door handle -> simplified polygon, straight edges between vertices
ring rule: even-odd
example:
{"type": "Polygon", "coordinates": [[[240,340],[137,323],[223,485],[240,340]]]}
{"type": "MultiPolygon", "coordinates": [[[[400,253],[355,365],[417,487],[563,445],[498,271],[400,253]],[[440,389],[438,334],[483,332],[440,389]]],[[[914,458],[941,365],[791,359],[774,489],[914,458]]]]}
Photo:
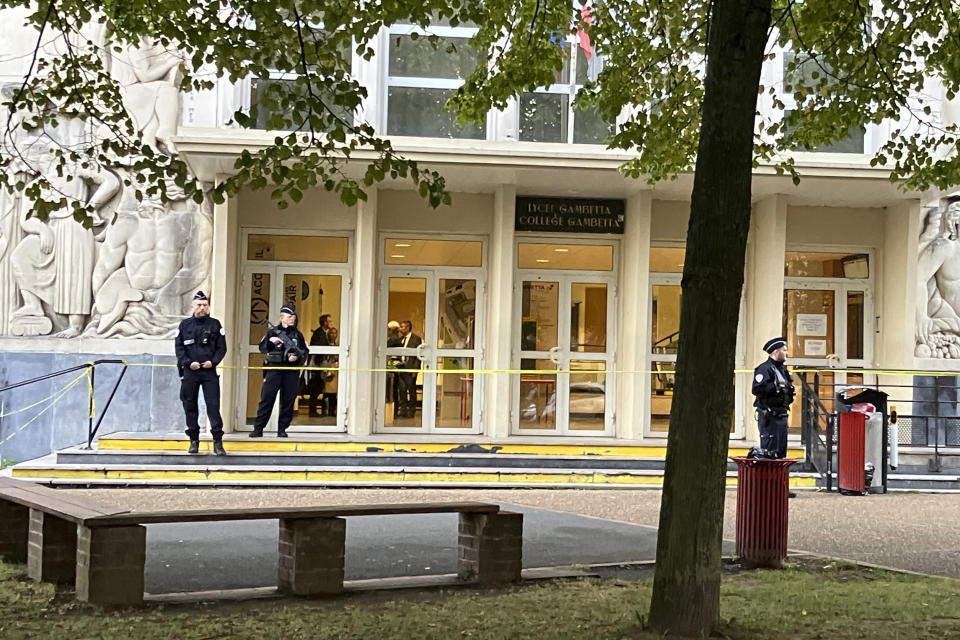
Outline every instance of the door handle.
{"type": "Polygon", "coordinates": [[[828,354],[825,359],[827,366],[832,369],[836,369],[841,367],[840,357],[835,354],[828,354]]]}
{"type": "Polygon", "coordinates": [[[556,346],[548,350],[548,356],[551,361],[555,364],[559,364],[558,351],[559,353],[560,346],[556,346]]]}
{"type": "Polygon", "coordinates": [[[416,347],[416,356],[421,362],[425,359],[423,354],[426,347],[426,343],[422,343],[416,347]]]}

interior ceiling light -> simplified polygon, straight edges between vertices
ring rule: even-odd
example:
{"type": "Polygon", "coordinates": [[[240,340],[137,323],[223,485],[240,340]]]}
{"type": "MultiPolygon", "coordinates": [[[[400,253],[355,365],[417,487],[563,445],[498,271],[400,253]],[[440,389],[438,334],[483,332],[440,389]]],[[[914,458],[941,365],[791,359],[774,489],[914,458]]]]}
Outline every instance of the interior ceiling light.
{"type": "Polygon", "coordinates": [[[565,253],[569,252],[569,249],[565,248],[555,248],[554,251],[560,253],[565,253]]]}
{"type": "Polygon", "coordinates": [[[404,258],[407,256],[400,254],[393,254],[392,253],[391,258],[395,258],[400,259],[404,258]]]}
{"type": "Polygon", "coordinates": [[[412,246],[408,243],[395,243],[394,247],[409,247],[412,246]]]}
{"type": "Polygon", "coordinates": [[[549,259],[536,259],[536,262],[541,263],[546,263],[550,262],[549,259]]]}

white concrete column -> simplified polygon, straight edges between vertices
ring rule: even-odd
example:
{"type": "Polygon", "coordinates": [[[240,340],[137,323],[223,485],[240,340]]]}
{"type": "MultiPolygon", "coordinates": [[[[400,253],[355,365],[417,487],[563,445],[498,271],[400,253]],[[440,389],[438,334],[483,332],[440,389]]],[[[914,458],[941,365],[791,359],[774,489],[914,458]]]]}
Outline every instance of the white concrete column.
{"type": "MultiPolygon", "coordinates": [[[[488,369],[504,370],[513,368],[512,356],[514,344],[514,268],[515,210],[516,188],[512,185],[504,185],[497,188],[494,200],[494,217],[488,256],[486,309],[487,315],[483,366],[488,369]]],[[[496,438],[503,438],[509,436],[513,404],[513,376],[502,374],[487,374],[484,379],[483,392],[483,430],[486,435],[496,438]]]]}
{"type": "MultiPolygon", "coordinates": [[[[745,303],[747,307],[745,339],[746,368],[750,369],[767,358],[761,346],[770,338],[781,335],[783,324],[782,316],[786,238],[787,206],[785,195],[775,195],[754,204],[748,241],[745,303]]],[[[759,434],[752,410],[746,409],[744,414],[744,436],[748,441],[759,440],[759,434]]],[[[746,408],[752,407],[753,399],[751,392],[750,375],[737,375],[740,395],[744,397],[746,408]]]]}
{"type": "Polygon", "coordinates": [[[638,439],[642,437],[645,412],[649,410],[649,392],[650,376],[645,372],[648,367],[650,296],[650,281],[649,272],[652,201],[651,192],[643,192],[629,197],[626,203],[626,215],[622,240],[618,290],[619,298],[618,338],[616,352],[616,368],[622,372],[617,379],[617,398],[615,436],[622,439],[638,439]]]}
{"type": "Polygon", "coordinates": [[[372,434],[376,401],[376,376],[369,370],[377,367],[376,358],[376,347],[379,334],[376,320],[377,282],[377,271],[378,191],[374,188],[368,188],[368,201],[359,201],[356,210],[356,226],[352,280],[349,365],[354,371],[350,376],[351,381],[346,420],[347,433],[353,436],[362,436],[372,434]]]}
{"type": "MultiPolygon", "coordinates": [[[[884,245],[875,286],[877,319],[874,363],[877,369],[904,370],[923,368],[914,359],[917,307],[925,298],[925,290],[918,281],[919,240],[924,214],[920,201],[911,199],[886,208],[884,219],[884,245]]],[[[915,383],[913,376],[885,376],[879,376],[880,384],[903,385],[884,389],[890,394],[890,404],[902,414],[913,414],[912,396],[909,386],[915,383]]]]}
{"type": "Polygon", "coordinates": [[[238,371],[235,367],[246,363],[237,349],[237,332],[242,323],[237,317],[237,307],[236,302],[241,279],[240,268],[244,248],[240,247],[238,203],[236,198],[228,198],[223,204],[213,204],[213,244],[211,260],[211,280],[210,289],[211,315],[221,320],[227,339],[228,350],[220,370],[221,380],[221,412],[224,422],[224,431],[228,433],[235,431],[237,389],[238,371]]]}
{"type": "Polygon", "coordinates": [[[884,217],[884,242],[879,281],[876,288],[877,293],[876,308],[879,313],[878,339],[875,348],[874,361],[881,369],[914,369],[916,313],[920,294],[917,271],[919,236],[923,213],[920,201],[910,199],[887,208],[884,217]]]}

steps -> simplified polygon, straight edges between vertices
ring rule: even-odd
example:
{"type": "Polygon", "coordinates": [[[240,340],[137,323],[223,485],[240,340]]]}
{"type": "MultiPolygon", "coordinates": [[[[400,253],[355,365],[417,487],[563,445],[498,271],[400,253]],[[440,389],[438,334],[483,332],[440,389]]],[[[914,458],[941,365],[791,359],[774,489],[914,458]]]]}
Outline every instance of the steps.
{"type": "MultiPolygon", "coordinates": [[[[532,442],[474,443],[403,440],[349,440],[318,436],[295,435],[286,439],[250,439],[241,434],[223,440],[228,456],[212,456],[210,439],[202,440],[200,455],[186,454],[187,441],[182,434],[118,433],[100,438],[94,450],[69,448],[47,457],[14,466],[12,476],[52,484],[83,486],[231,486],[476,487],[659,488],[663,481],[665,447],[640,444],[581,444],[532,442]]],[[[790,486],[808,488],[817,486],[814,474],[793,473],[790,486]]],[[[730,462],[727,473],[728,486],[736,485],[736,467],[730,462]]],[[[747,449],[731,449],[730,456],[746,455],[747,449]]],[[[801,450],[793,450],[791,457],[802,456],[801,450]]]]}

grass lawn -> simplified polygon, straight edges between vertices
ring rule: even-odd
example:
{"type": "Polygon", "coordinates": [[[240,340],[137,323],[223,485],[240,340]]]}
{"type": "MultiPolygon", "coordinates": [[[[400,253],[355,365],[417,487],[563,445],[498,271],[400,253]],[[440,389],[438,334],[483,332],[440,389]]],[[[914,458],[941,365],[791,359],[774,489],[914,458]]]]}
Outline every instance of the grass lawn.
{"type": "MultiPolygon", "coordinates": [[[[194,639],[247,638],[384,640],[389,639],[590,639],[648,638],[638,630],[650,603],[651,581],[619,579],[552,581],[501,591],[457,590],[360,594],[329,600],[298,600],[284,599],[111,611],[75,603],[72,592],[57,593],[51,585],[30,582],[21,567],[0,564],[0,639],[9,640],[24,638],[121,638],[194,639]]],[[[740,572],[725,577],[722,592],[723,637],[732,639],[809,638],[836,640],[868,638],[874,640],[960,638],[960,581],[921,577],[819,561],[806,561],[781,571],[740,572]]]]}

